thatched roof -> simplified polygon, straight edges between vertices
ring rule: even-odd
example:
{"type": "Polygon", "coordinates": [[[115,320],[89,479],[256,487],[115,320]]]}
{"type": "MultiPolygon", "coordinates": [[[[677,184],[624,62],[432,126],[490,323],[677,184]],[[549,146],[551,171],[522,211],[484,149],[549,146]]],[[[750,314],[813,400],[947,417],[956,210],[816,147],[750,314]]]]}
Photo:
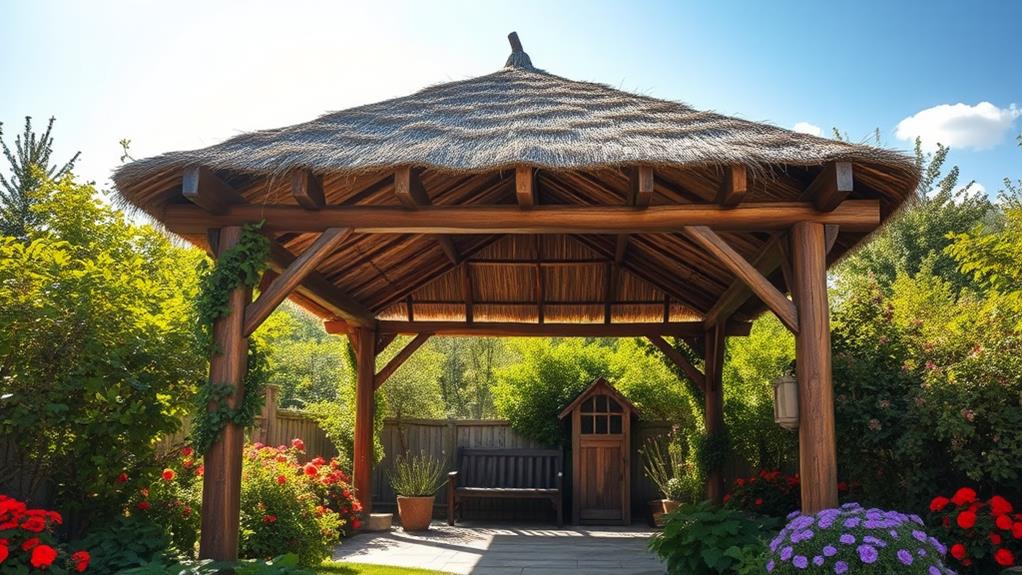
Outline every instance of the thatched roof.
{"type": "MultiPolygon", "coordinates": [[[[335,112],[303,124],[243,134],[208,148],[170,153],[129,163],[116,171],[114,180],[123,200],[162,221],[165,207],[189,203],[182,195],[182,172],[193,165],[209,168],[252,205],[297,205],[286,174],[306,169],[320,177],[327,206],[401,206],[394,185],[394,168],[416,167],[432,206],[474,206],[515,204],[515,166],[537,167],[535,184],[540,204],[629,205],[628,169],[641,165],[656,170],[651,206],[714,202],[727,166],[744,166],[750,173],[746,202],[804,201],[807,186],[828,162],[851,162],[855,168],[855,188],[849,198],[878,200],[884,220],[914,191],[919,174],[912,158],[897,152],[806,135],[773,126],[697,110],[680,103],[625,92],[600,84],[569,80],[535,68],[514,37],[512,53],[504,68],[486,76],[432,86],[409,96],[335,112]]],[[[622,262],[618,237],[602,235],[452,235],[446,245],[433,236],[417,234],[384,235],[356,233],[317,269],[321,277],[355,299],[380,319],[465,320],[467,300],[474,303],[474,321],[620,322],[678,320],[702,317],[735,281],[734,275],[679,233],[632,234],[622,262]]],[[[775,235],[760,233],[723,234],[735,250],[753,262],[776,239],[775,235]]],[[[315,233],[285,233],[275,239],[296,255],[315,240],[315,233]]],[[[863,240],[865,232],[841,230],[830,258],[834,260],[863,240]]],[[[753,297],[744,312],[761,309],[753,297]]],[[[205,237],[185,234],[201,246],[205,237]]]]}

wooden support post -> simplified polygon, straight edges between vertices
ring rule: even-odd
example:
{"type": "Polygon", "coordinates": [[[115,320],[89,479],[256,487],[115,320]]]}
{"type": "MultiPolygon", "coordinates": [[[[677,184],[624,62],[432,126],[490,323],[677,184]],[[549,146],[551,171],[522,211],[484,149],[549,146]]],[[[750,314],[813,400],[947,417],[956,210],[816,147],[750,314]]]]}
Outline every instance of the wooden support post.
{"type": "Polygon", "coordinates": [[[796,374],[799,396],[799,439],[802,512],[811,514],[838,505],[835,422],[832,381],[829,315],[826,276],[826,236],[823,224],[805,222],[795,225],[792,230],[793,281],[801,329],[796,336],[796,374]]]}
{"type": "Polygon", "coordinates": [[[356,356],[356,406],[353,454],[353,475],[356,494],[363,506],[363,512],[367,515],[371,513],[372,497],[373,434],[375,377],[376,339],[376,331],[365,328],[359,328],[354,330],[351,338],[356,356]]]}
{"type": "MultiPolygon", "coordinates": [[[[711,437],[725,432],[723,413],[722,380],[722,372],[726,339],[726,332],[722,324],[718,324],[705,331],[705,344],[704,369],[705,383],[704,390],[705,402],[704,425],[707,435],[711,437]]],[[[706,479],[707,499],[717,505],[722,504],[724,492],[724,483],[722,471],[719,467],[709,471],[706,479]]]]}
{"type": "MultiPolygon", "coordinates": [[[[227,423],[223,431],[204,456],[204,468],[202,500],[201,534],[199,555],[201,559],[211,559],[219,561],[230,561],[238,558],[242,453],[244,438],[244,429],[233,423],[227,423]]],[[[213,328],[216,351],[210,359],[210,379],[213,383],[233,386],[235,392],[226,400],[231,408],[237,407],[243,399],[243,380],[247,365],[247,340],[243,335],[243,323],[245,307],[250,297],[249,289],[240,286],[230,293],[228,315],[216,321],[213,328]]],[[[221,229],[218,239],[218,253],[222,253],[238,244],[241,236],[241,227],[232,226],[221,229]]]]}

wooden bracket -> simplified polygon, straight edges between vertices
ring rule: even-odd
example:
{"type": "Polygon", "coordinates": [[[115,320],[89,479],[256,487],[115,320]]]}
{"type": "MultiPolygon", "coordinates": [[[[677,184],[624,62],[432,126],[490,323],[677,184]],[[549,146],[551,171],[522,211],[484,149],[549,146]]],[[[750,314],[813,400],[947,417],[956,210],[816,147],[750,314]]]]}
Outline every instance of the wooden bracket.
{"type": "MultiPolygon", "coordinates": [[[[395,194],[403,206],[410,209],[417,209],[431,206],[432,203],[421,180],[420,170],[407,167],[395,169],[394,182],[395,194]]],[[[461,261],[461,257],[452,239],[446,235],[434,235],[433,237],[438,243],[448,258],[452,263],[457,264],[461,261]]]]}
{"type": "Polygon", "coordinates": [[[325,198],[321,180],[309,170],[301,170],[292,174],[291,179],[291,186],[292,194],[299,205],[308,210],[319,210],[325,206],[325,198]]]}
{"type": "Polygon", "coordinates": [[[650,335],[646,338],[670,359],[675,365],[679,367],[692,382],[701,390],[705,393],[706,387],[706,381],[704,373],[697,368],[681,353],[662,337],[658,335],[650,335]]]}
{"type": "Polygon", "coordinates": [[[375,375],[374,382],[374,389],[379,389],[387,380],[408,358],[433,335],[429,333],[421,333],[417,335],[403,348],[375,375]]]}
{"type": "Polygon", "coordinates": [[[533,207],[537,204],[535,186],[535,171],[532,167],[524,166],[517,166],[515,176],[515,191],[518,204],[520,208],[529,208],[533,207]]]}
{"type": "Polygon", "coordinates": [[[208,168],[203,166],[194,166],[184,170],[182,178],[182,195],[192,203],[213,214],[222,214],[226,212],[229,205],[244,203],[244,198],[236,191],[208,168]]]}
{"type": "Polygon", "coordinates": [[[747,172],[745,166],[728,166],[725,170],[717,198],[717,203],[724,207],[734,207],[741,203],[745,196],[748,188],[747,181],[747,172]]]}
{"type": "Polygon", "coordinates": [[[851,162],[831,162],[823,166],[822,170],[801,195],[801,199],[805,201],[812,201],[817,210],[824,212],[830,212],[836,209],[848,196],[853,190],[854,184],[853,168],[851,162]]]}

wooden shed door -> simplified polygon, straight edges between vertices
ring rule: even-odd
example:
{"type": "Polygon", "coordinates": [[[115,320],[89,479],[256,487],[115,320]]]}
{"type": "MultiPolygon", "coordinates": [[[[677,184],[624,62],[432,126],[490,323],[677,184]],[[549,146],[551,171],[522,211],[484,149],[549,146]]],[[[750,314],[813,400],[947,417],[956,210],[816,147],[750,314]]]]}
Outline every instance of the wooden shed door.
{"type": "Polygon", "coordinates": [[[593,396],[584,402],[579,410],[578,461],[577,474],[574,480],[580,483],[576,492],[579,499],[577,505],[578,521],[585,523],[623,523],[631,520],[626,510],[628,483],[627,453],[628,418],[621,405],[611,397],[602,394],[593,396]]]}

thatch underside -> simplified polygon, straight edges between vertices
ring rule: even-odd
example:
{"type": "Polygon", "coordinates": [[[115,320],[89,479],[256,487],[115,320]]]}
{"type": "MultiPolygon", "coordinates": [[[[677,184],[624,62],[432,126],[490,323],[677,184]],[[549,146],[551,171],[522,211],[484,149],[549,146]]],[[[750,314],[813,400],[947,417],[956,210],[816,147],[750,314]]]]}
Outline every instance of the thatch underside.
{"type": "MultiPolygon", "coordinates": [[[[825,139],[691,108],[683,104],[623,92],[603,85],[569,80],[532,68],[527,55],[515,52],[506,68],[487,76],[435,86],[405,97],[333,113],[304,124],[241,135],[205,149],[170,153],[130,163],[113,176],[123,200],[163,221],[166,206],[191,205],[183,195],[182,174],[194,166],[209,168],[241,202],[262,206],[296,206],[290,175],[307,170],[318,179],[326,206],[410,206],[395,187],[395,169],[412,168],[423,189],[420,206],[516,206],[516,166],[535,168],[534,190],[536,205],[636,206],[629,178],[640,165],[654,174],[648,205],[718,204],[730,170],[738,166],[749,173],[743,203],[814,202],[807,191],[828,165],[847,161],[854,171],[854,188],[846,198],[878,200],[883,221],[914,192],[919,175],[913,160],[897,152],[825,139]]],[[[491,235],[353,234],[315,268],[319,275],[381,320],[584,323],[672,322],[701,319],[736,282],[734,273],[680,232],[609,235],[491,235]]],[[[743,257],[753,262],[777,239],[775,231],[720,234],[743,257]]],[[[316,233],[276,233],[274,239],[297,256],[316,240],[316,233]]],[[[841,229],[828,260],[835,261],[865,238],[866,232],[841,229]]],[[[744,319],[763,309],[753,296],[735,314],[744,319]]],[[[784,290],[780,270],[768,269],[768,278],[784,290]]],[[[302,304],[327,318],[332,312],[303,299],[302,304]]],[[[194,244],[205,245],[206,237],[186,235],[194,244]]]]}

